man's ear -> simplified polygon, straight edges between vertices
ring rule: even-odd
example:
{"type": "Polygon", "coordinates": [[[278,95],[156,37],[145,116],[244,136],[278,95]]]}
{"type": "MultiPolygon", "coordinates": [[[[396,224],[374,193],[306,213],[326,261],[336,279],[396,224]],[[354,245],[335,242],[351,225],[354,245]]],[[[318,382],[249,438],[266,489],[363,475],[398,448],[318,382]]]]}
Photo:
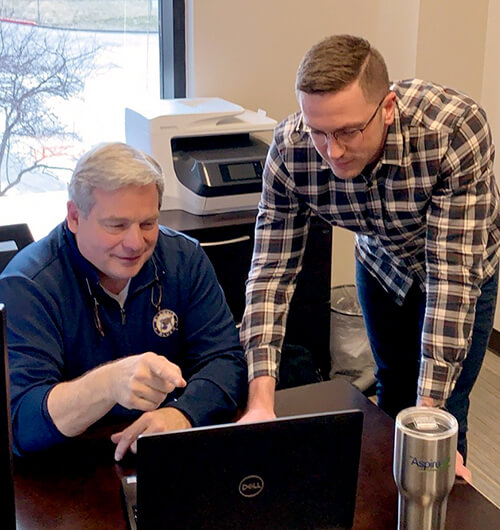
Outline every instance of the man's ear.
{"type": "Polygon", "coordinates": [[[80,216],[80,213],[74,201],[70,200],[67,203],[67,220],[68,226],[71,232],[75,234],[78,232],[80,216]]]}
{"type": "Polygon", "coordinates": [[[383,105],[384,112],[384,124],[388,126],[392,125],[394,121],[395,107],[396,94],[391,90],[386,97],[386,100],[383,105]]]}

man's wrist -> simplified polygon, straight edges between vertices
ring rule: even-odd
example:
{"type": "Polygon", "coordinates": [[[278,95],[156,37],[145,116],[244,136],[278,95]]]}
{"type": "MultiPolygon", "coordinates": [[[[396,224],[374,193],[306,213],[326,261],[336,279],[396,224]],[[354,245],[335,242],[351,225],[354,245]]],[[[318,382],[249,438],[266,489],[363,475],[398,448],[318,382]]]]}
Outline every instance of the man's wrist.
{"type": "Polygon", "coordinates": [[[192,428],[193,424],[191,420],[185,412],[179,409],[174,406],[167,406],[158,410],[162,411],[162,413],[165,420],[167,422],[171,429],[180,430],[192,428]]]}
{"type": "Polygon", "coordinates": [[[427,396],[420,396],[420,394],[417,398],[416,405],[419,406],[426,406],[438,408],[444,408],[445,406],[445,400],[441,400],[427,396]]]}
{"type": "Polygon", "coordinates": [[[247,408],[250,410],[253,409],[260,409],[272,412],[274,411],[274,401],[276,381],[272,376],[259,376],[249,382],[249,388],[247,408]]]}

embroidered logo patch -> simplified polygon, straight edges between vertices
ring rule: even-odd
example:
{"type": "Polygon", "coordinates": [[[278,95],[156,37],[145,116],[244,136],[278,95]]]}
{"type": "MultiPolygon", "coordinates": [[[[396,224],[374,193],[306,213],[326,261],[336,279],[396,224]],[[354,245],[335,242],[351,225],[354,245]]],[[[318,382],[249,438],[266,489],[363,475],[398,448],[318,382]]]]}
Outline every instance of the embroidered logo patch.
{"type": "Polygon", "coordinates": [[[178,329],[178,318],[176,314],[172,311],[168,309],[163,309],[158,312],[155,316],[153,320],[153,328],[156,334],[161,337],[169,337],[172,333],[178,329]]]}

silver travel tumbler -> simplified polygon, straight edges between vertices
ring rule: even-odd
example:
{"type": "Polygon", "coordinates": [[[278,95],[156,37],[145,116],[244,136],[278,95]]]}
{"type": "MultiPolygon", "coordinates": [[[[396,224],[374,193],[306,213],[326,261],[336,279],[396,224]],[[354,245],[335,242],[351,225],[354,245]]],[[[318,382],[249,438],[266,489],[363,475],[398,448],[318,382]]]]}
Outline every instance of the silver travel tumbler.
{"type": "Polygon", "coordinates": [[[401,411],[396,418],[393,466],[393,475],[399,491],[398,504],[398,530],[440,530],[445,528],[447,500],[455,479],[455,466],[457,443],[458,424],[454,416],[443,410],[431,407],[411,407],[401,411]]]}

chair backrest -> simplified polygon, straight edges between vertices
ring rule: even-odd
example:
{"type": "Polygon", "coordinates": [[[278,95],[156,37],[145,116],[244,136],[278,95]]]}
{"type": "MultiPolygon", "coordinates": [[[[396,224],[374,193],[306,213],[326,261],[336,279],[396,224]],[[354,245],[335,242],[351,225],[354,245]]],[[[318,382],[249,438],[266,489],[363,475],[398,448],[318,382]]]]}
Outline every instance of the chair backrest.
{"type": "Polygon", "coordinates": [[[0,272],[2,272],[5,267],[15,254],[20,250],[29,244],[34,241],[32,234],[27,224],[17,224],[11,225],[0,226],[0,272]]]}
{"type": "Polygon", "coordinates": [[[12,448],[12,437],[10,411],[9,386],[9,372],[7,354],[6,325],[6,317],[4,304],[0,303],[0,412],[0,475],[2,482],[2,499],[2,519],[4,522],[2,527],[16,529],[15,499],[13,475],[12,448]]]}

